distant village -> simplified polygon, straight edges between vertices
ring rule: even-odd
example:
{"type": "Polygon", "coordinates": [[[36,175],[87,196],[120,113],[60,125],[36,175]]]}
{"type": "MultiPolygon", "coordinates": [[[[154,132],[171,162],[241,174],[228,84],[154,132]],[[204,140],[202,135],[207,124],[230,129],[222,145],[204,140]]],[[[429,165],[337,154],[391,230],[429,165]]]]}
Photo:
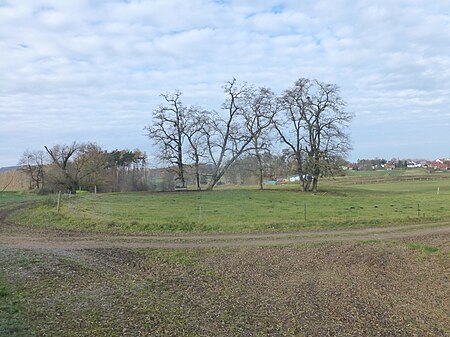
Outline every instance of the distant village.
{"type": "Polygon", "coordinates": [[[408,169],[421,168],[427,169],[435,171],[443,171],[450,170],[450,158],[439,159],[433,160],[412,160],[408,159],[404,160],[393,159],[389,160],[374,158],[376,159],[363,159],[359,160],[355,163],[349,163],[343,166],[343,170],[355,170],[359,171],[376,170],[392,170],[398,168],[404,168],[408,169]]]}

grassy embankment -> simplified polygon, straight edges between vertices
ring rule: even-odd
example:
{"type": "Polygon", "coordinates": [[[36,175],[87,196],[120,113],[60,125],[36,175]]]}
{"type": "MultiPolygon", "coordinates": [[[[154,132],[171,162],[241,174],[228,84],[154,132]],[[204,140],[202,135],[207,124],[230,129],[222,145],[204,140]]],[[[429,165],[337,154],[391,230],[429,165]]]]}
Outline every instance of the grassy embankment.
{"type": "Polygon", "coordinates": [[[189,232],[276,231],[295,230],[305,228],[342,228],[400,224],[416,222],[444,221],[450,218],[450,181],[448,174],[425,174],[421,171],[407,175],[394,171],[386,172],[358,173],[336,179],[323,180],[320,185],[321,191],[316,194],[299,192],[298,186],[293,184],[271,187],[261,192],[254,187],[236,188],[225,188],[210,192],[128,193],[102,194],[85,194],[63,199],[61,210],[57,214],[54,195],[40,205],[17,214],[15,220],[19,223],[53,228],[95,231],[158,232],[189,232]]]}

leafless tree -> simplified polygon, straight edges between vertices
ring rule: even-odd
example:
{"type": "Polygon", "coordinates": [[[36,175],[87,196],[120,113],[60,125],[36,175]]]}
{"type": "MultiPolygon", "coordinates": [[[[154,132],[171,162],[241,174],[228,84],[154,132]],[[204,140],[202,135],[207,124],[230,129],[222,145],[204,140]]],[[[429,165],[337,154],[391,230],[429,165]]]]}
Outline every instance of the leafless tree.
{"type": "Polygon", "coordinates": [[[317,187],[319,176],[325,171],[328,164],[336,158],[341,157],[347,153],[351,148],[348,135],[345,130],[353,117],[353,114],[345,110],[345,103],[340,96],[338,85],[324,83],[316,80],[312,81],[307,81],[306,104],[305,109],[302,110],[305,127],[307,134],[305,150],[307,154],[308,162],[308,170],[312,178],[312,190],[317,193],[317,187]]]}
{"type": "Polygon", "coordinates": [[[56,184],[65,187],[68,191],[75,192],[78,186],[78,182],[76,178],[72,172],[70,162],[71,158],[81,149],[82,145],[75,142],[69,145],[63,144],[58,144],[51,147],[44,146],[45,149],[50,156],[53,164],[56,168],[52,176],[56,184]]]}
{"type": "Polygon", "coordinates": [[[207,112],[197,107],[185,107],[180,100],[181,92],[162,95],[165,102],[153,112],[153,124],[144,129],[148,131],[148,135],[160,148],[160,158],[176,167],[177,175],[182,187],[186,187],[185,176],[185,157],[192,160],[195,170],[197,188],[200,189],[200,162],[204,161],[213,167],[207,190],[213,189],[233,163],[245,152],[252,154],[258,160],[259,184],[263,189],[264,163],[263,157],[267,156],[271,139],[269,130],[275,130],[281,142],[286,145],[295,164],[303,189],[316,191],[319,177],[325,173],[331,171],[336,158],[344,156],[349,149],[350,145],[346,129],[353,116],[345,110],[345,104],[339,94],[339,88],[335,85],[304,78],[300,78],[277,99],[271,90],[267,88],[254,89],[243,83],[239,83],[234,79],[226,83],[224,90],[227,97],[223,105],[224,113],[207,112]]]}
{"type": "Polygon", "coordinates": [[[194,164],[195,174],[196,188],[201,191],[200,176],[200,168],[201,160],[207,158],[207,147],[205,146],[207,143],[207,129],[211,119],[211,113],[198,107],[190,107],[186,117],[186,126],[184,130],[184,133],[189,145],[187,149],[187,153],[194,164]]]}
{"type": "Polygon", "coordinates": [[[181,103],[181,92],[177,91],[173,93],[161,95],[165,102],[158,107],[153,113],[152,125],[143,128],[148,132],[148,137],[153,140],[156,145],[160,148],[160,153],[159,157],[162,161],[167,162],[173,165],[177,168],[177,178],[182,188],[186,186],[184,171],[184,151],[183,146],[185,138],[186,118],[187,108],[181,103]]]}
{"type": "Polygon", "coordinates": [[[280,138],[280,141],[286,145],[290,150],[296,165],[296,172],[299,176],[304,189],[305,183],[303,177],[304,173],[303,170],[305,154],[304,143],[306,134],[305,131],[305,124],[303,118],[306,107],[306,99],[309,83],[308,79],[299,79],[292,88],[286,90],[279,99],[279,111],[277,114],[273,124],[280,138]]]}
{"type": "Polygon", "coordinates": [[[319,178],[335,158],[345,155],[350,148],[350,144],[346,129],[353,115],[345,110],[345,104],[340,96],[338,87],[333,84],[328,84],[315,80],[300,78],[293,87],[285,91],[280,100],[281,112],[278,116],[275,125],[281,140],[291,149],[297,164],[297,171],[301,179],[304,191],[309,191],[312,183],[312,190],[316,193],[319,178]]]}
{"type": "Polygon", "coordinates": [[[239,156],[247,150],[253,139],[245,127],[244,110],[243,106],[245,103],[244,97],[248,94],[249,88],[245,83],[241,84],[237,83],[236,78],[226,83],[224,88],[227,98],[223,105],[226,117],[223,118],[217,114],[211,118],[210,122],[206,127],[205,132],[207,141],[208,151],[211,161],[214,166],[213,172],[207,188],[208,190],[212,190],[219,181],[230,166],[239,156]]]}
{"type": "Polygon", "coordinates": [[[245,99],[244,112],[245,126],[252,140],[249,151],[254,155],[258,163],[259,183],[260,189],[263,190],[263,180],[264,174],[263,155],[269,152],[271,140],[270,131],[274,117],[277,111],[277,105],[275,95],[270,89],[262,87],[257,90],[252,90],[246,95],[245,99]]]}
{"type": "Polygon", "coordinates": [[[44,184],[44,175],[45,155],[43,151],[34,151],[26,150],[23,154],[19,161],[20,170],[28,175],[29,179],[29,189],[32,190],[34,189],[39,190],[43,188],[44,184]]]}

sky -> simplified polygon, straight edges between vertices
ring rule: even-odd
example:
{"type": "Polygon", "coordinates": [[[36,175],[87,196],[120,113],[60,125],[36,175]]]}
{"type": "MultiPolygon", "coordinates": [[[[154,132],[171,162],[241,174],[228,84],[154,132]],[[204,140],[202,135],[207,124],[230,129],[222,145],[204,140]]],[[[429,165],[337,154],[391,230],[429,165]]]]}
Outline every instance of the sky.
{"type": "Polygon", "coordinates": [[[347,110],[355,115],[348,131],[354,147],[348,158],[353,161],[364,158],[427,158],[450,157],[450,2],[446,0],[423,1],[419,0],[272,0],[176,0],[122,1],[0,0],[0,167],[16,165],[24,150],[43,150],[44,145],[91,141],[108,150],[139,148],[153,156],[155,149],[142,128],[151,123],[152,112],[162,101],[159,94],[181,90],[184,104],[202,106],[207,109],[219,111],[224,100],[223,85],[234,77],[240,82],[269,87],[278,94],[292,86],[297,79],[304,77],[338,85],[347,110]]]}

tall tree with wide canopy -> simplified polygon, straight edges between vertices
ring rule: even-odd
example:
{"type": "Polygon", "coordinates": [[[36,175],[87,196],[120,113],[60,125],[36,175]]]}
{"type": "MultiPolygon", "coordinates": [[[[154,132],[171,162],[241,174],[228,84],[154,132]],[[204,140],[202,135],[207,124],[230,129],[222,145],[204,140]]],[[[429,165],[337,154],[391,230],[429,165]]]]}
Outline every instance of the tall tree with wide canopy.
{"type": "Polygon", "coordinates": [[[268,88],[262,87],[258,89],[253,89],[245,96],[244,113],[245,126],[252,140],[251,142],[249,151],[256,159],[258,164],[259,182],[260,189],[263,190],[263,183],[264,169],[263,156],[269,152],[271,143],[271,136],[270,129],[272,125],[274,117],[277,111],[277,104],[275,94],[268,88]]]}
{"type": "Polygon", "coordinates": [[[211,118],[210,122],[205,129],[209,156],[214,168],[207,189],[212,190],[235,160],[243,153],[247,150],[253,138],[244,126],[246,124],[244,114],[245,97],[249,92],[249,88],[246,83],[239,83],[234,79],[228,82],[224,87],[224,91],[227,97],[223,105],[223,110],[225,111],[224,118],[217,114],[211,118]]]}
{"type": "Polygon", "coordinates": [[[318,179],[336,157],[345,155],[351,147],[346,129],[354,114],[345,110],[345,103],[341,97],[338,86],[334,84],[329,84],[315,80],[301,78],[295,82],[293,87],[285,91],[279,100],[280,104],[280,111],[274,124],[282,142],[288,146],[297,163],[297,171],[301,179],[304,191],[310,190],[312,181],[312,191],[317,192],[318,179]]]}
{"type": "Polygon", "coordinates": [[[207,130],[211,122],[211,113],[199,107],[193,106],[189,108],[186,121],[186,126],[184,133],[188,143],[187,154],[193,162],[195,173],[196,189],[201,190],[200,168],[201,160],[205,159],[208,151],[207,142],[207,130]]]}
{"type": "Polygon", "coordinates": [[[296,170],[304,189],[305,183],[303,177],[304,173],[305,145],[305,125],[302,117],[306,108],[304,100],[306,91],[307,79],[299,79],[292,88],[285,90],[281,97],[278,100],[278,112],[273,122],[273,125],[279,136],[280,142],[287,146],[296,166],[296,170]]]}
{"type": "Polygon", "coordinates": [[[306,89],[306,108],[302,110],[306,133],[307,134],[305,148],[308,160],[307,165],[308,172],[312,177],[312,188],[313,192],[317,192],[317,186],[319,177],[327,168],[333,160],[346,154],[351,148],[348,134],[346,133],[346,129],[353,117],[353,114],[345,110],[345,103],[341,97],[338,86],[334,84],[329,84],[315,80],[310,81],[308,79],[306,89]]]}
{"type": "Polygon", "coordinates": [[[178,91],[173,93],[161,94],[164,100],[163,104],[153,111],[153,116],[152,125],[143,128],[148,132],[148,137],[153,140],[160,150],[159,154],[159,158],[163,161],[176,166],[177,179],[181,188],[186,186],[184,170],[184,151],[183,147],[185,138],[187,108],[182,104],[181,99],[182,92],[178,91]]]}

